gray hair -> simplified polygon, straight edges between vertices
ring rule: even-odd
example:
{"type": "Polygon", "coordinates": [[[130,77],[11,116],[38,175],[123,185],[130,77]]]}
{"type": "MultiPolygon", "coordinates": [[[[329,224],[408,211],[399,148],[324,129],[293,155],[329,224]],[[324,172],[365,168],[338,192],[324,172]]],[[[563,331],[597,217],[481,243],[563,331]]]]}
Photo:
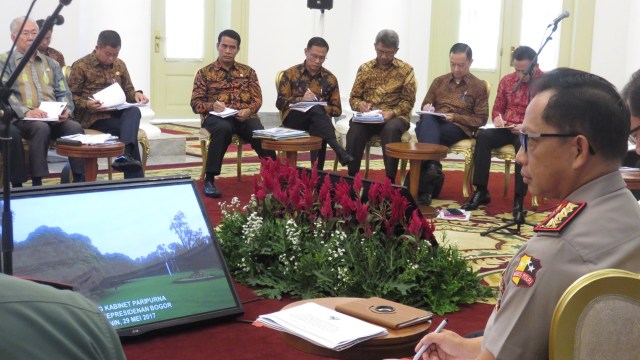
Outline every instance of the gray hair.
{"type": "Polygon", "coordinates": [[[399,47],[399,37],[397,33],[393,30],[385,29],[380,31],[377,35],[375,40],[375,44],[382,44],[383,46],[397,48],[399,47]]]}
{"type": "Polygon", "coordinates": [[[36,23],[34,21],[24,16],[20,16],[22,17],[15,18],[10,24],[10,29],[11,35],[18,35],[18,31],[19,31],[22,24],[28,21],[36,23]]]}

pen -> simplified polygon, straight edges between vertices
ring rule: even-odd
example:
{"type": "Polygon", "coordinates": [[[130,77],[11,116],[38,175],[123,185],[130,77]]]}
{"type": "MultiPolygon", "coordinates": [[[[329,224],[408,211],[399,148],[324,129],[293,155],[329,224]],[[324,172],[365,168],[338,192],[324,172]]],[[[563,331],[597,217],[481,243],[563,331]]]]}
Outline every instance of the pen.
{"type": "MultiPolygon", "coordinates": [[[[424,344],[416,354],[413,358],[413,360],[419,360],[425,351],[426,351],[430,344],[424,344]]],[[[434,332],[435,333],[440,333],[448,322],[448,319],[445,318],[439,325],[434,332]]]]}
{"type": "Polygon", "coordinates": [[[505,124],[502,116],[500,112],[499,114],[499,118],[501,123],[500,127],[504,127],[505,124]]]}
{"type": "Polygon", "coordinates": [[[307,87],[307,91],[312,93],[314,96],[314,100],[318,101],[316,100],[318,100],[316,96],[315,97],[315,93],[314,93],[308,88],[307,87]]]}

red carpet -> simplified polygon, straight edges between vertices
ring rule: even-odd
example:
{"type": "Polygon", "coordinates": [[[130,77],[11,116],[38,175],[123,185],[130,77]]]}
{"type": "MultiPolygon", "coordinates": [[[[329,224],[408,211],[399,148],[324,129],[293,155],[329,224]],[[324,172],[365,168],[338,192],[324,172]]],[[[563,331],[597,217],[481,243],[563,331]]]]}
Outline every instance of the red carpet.
{"type": "MultiPolygon", "coordinates": [[[[166,359],[302,359],[322,359],[294,349],[285,344],[280,333],[273,330],[251,326],[249,322],[255,320],[258,315],[275,311],[294,301],[290,299],[276,300],[263,299],[255,301],[256,297],[250,288],[237,284],[236,289],[240,299],[244,304],[245,314],[238,319],[201,324],[194,324],[175,329],[143,335],[137,338],[125,339],[124,346],[127,357],[132,360],[145,359],[161,360],[166,359]]],[[[234,177],[216,179],[216,184],[223,192],[224,196],[220,199],[203,198],[203,202],[214,228],[220,220],[220,201],[229,201],[236,195],[242,203],[248,201],[253,190],[253,176],[245,175],[239,183],[234,177]]],[[[459,311],[445,315],[449,320],[448,329],[464,334],[475,330],[482,329],[494,306],[483,304],[474,304],[469,306],[463,306],[459,311]]],[[[502,199],[503,178],[501,174],[492,174],[489,188],[494,197],[486,212],[501,213],[511,210],[511,199],[502,199]]],[[[454,200],[460,203],[464,200],[461,193],[462,171],[448,171],[445,186],[440,197],[454,200]]],[[[372,171],[371,179],[383,179],[384,175],[382,170],[372,171]]],[[[435,317],[434,322],[438,324],[443,317],[435,317]]],[[[552,204],[543,204],[543,209],[552,204]]],[[[528,196],[526,205],[531,203],[528,196]]],[[[198,181],[198,186],[202,188],[202,183],[198,181]]]]}

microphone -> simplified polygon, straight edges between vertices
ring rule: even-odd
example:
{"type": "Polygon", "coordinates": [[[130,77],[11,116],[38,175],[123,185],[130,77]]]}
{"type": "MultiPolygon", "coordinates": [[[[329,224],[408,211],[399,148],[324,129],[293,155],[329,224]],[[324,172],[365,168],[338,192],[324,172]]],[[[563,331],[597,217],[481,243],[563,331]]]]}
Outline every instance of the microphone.
{"type": "Polygon", "coordinates": [[[570,15],[569,11],[565,10],[563,10],[561,14],[560,14],[553,20],[552,24],[555,26],[562,20],[569,17],[570,15]]]}
{"type": "Polygon", "coordinates": [[[63,16],[61,15],[57,15],[56,19],[54,20],[54,24],[57,25],[62,25],[64,22],[65,21],[63,16]]]}

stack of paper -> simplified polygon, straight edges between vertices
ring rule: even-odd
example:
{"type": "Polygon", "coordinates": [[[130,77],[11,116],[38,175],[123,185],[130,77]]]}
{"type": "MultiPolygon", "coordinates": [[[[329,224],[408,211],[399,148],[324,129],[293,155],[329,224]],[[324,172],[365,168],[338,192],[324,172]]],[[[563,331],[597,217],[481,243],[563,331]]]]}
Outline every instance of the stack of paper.
{"type": "Polygon", "coordinates": [[[290,139],[310,137],[306,131],[287,128],[281,127],[277,127],[273,128],[261,130],[255,130],[253,134],[254,138],[277,140],[290,139]]]}
{"type": "Polygon", "coordinates": [[[60,138],[78,141],[85,145],[93,145],[110,144],[116,142],[118,139],[118,137],[106,133],[104,134],[81,134],[67,135],[60,138]]]}
{"type": "Polygon", "coordinates": [[[274,329],[292,334],[320,346],[338,351],[346,349],[369,339],[387,335],[387,330],[383,327],[377,326],[327,308],[312,302],[273,313],[259,316],[257,322],[274,329]]]}
{"type": "Polygon", "coordinates": [[[356,112],[352,120],[356,122],[375,123],[382,123],[384,122],[384,118],[381,110],[371,110],[373,111],[363,112],[356,112]]]}
{"type": "Polygon", "coordinates": [[[23,120],[46,121],[58,121],[60,116],[66,107],[67,103],[65,102],[60,102],[42,101],[38,107],[43,112],[47,113],[47,118],[38,118],[24,117],[23,120]]]}
{"type": "Polygon", "coordinates": [[[429,111],[421,111],[423,110],[415,112],[419,115],[421,115],[426,114],[435,116],[440,117],[446,117],[446,114],[442,113],[435,112],[429,111]]]}
{"type": "Polygon", "coordinates": [[[102,106],[99,110],[102,111],[120,110],[132,107],[141,107],[146,106],[145,104],[135,103],[126,103],[126,96],[123,90],[119,84],[116,82],[104,89],[98,92],[93,95],[93,99],[100,101],[102,106]]]}
{"type": "Polygon", "coordinates": [[[239,111],[231,108],[226,108],[221,112],[210,111],[210,114],[220,117],[224,118],[236,115],[238,112],[239,111]]]}
{"type": "Polygon", "coordinates": [[[323,106],[327,106],[327,102],[325,101],[302,101],[298,102],[292,103],[290,105],[290,109],[302,112],[306,112],[314,106],[318,105],[323,106]]]}

